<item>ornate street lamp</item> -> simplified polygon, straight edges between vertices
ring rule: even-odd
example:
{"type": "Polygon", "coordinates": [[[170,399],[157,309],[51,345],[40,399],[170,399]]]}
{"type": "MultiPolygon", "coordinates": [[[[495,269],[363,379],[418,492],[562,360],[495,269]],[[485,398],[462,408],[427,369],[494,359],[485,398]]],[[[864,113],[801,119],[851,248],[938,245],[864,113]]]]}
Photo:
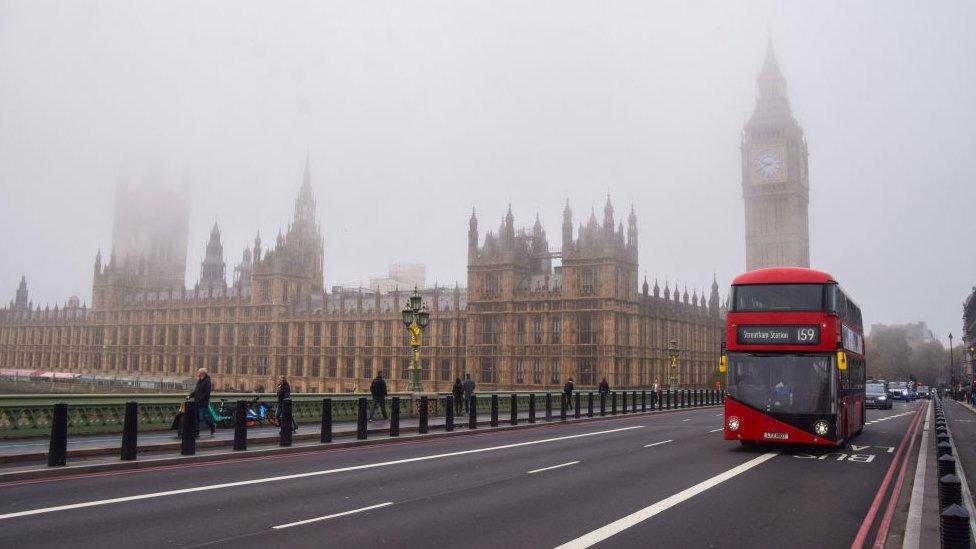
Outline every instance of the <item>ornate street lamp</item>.
{"type": "Polygon", "coordinates": [[[668,354],[670,358],[670,383],[671,389],[676,389],[678,386],[678,372],[677,367],[678,363],[679,351],[677,342],[674,339],[668,342],[668,354]]]}
{"type": "Polygon", "coordinates": [[[408,300],[407,306],[401,311],[402,321],[411,334],[410,343],[412,350],[412,356],[410,365],[408,369],[410,373],[410,382],[409,391],[414,392],[422,391],[420,376],[421,371],[420,358],[421,337],[425,329],[429,326],[430,314],[427,308],[423,303],[419,292],[416,287],[414,293],[408,300]]]}

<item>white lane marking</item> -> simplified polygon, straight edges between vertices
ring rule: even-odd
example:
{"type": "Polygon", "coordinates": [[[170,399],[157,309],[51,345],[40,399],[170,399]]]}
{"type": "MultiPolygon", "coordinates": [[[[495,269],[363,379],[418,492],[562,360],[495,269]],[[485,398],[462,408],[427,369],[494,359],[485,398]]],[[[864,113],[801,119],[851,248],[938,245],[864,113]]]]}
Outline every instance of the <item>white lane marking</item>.
{"type": "Polygon", "coordinates": [[[778,451],[764,454],[725,472],[704,481],[604,526],[559,546],[555,549],[581,549],[589,547],[598,543],[693,497],[721,483],[747,471],[779,455],[778,451]]]}
{"type": "Polygon", "coordinates": [[[724,415],[725,414],[719,413],[721,414],[715,414],[715,417],[720,417],[724,415]]]}
{"type": "Polygon", "coordinates": [[[62,505],[4,514],[0,514],[0,520],[96,506],[155,498],[190,493],[268,483],[340,473],[458,456],[495,451],[506,449],[620,432],[645,427],[642,425],[537,440],[483,448],[408,458],[397,460],[287,475],[232,482],[159,492],[139,494],[138,495],[62,505]]]}
{"type": "Polygon", "coordinates": [[[724,431],[724,426],[723,428],[713,429],[715,430],[710,430],[709,433],[715,433],[720,431],[724,431]]]}
{"type": "Polygon", "coordinates": [[[690,421],[691,418],[685,418],[687,419],[682,419],[682,422],[685,422],[690,421]]]}
{"type": "Polygon", "coordinates": [[[353,510],[343,512],[325,516],[274,526],[271,528],[277,530],[297,526],[344,516],[393,505],[393,502],[387,502],[375,505],[353,510]]]}
{"type": "Polygon", "coordinates": [[[903,540],[903,549],[917,549],[920,545],[920,534],[922,514],[927,454],[928,431],[933,410],[929,406],[922,432],[913,487],[911,495],[905,534],[903,540]]]}
{"type": "Polygon", "coordinates": [[[673,442],[673,438],[668,440],[662,441],[645,445],[644,447],[646,448],[673,442]]]}
{"type": "Polygon", "coordinates": [[[564,467],[569,466],[580,463],[580,461],[574,461],[561,464],[529,471],[528,470],[527,474],[532,474],[550,470],[564,467]]]}

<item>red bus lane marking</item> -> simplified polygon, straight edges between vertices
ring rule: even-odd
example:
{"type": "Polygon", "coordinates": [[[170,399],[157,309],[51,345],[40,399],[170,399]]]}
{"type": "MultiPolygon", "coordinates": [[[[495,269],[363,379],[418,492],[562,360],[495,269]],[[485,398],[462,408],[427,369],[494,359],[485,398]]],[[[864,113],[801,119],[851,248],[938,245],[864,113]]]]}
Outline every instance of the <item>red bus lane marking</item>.
{"type": "Polygon", "coordinates": [[[893,475],[899,459],[904,450],[910,434],[918,424],[918,421],[922,416],[916,412],[917,414],[910,424],[901,441],[883,480],[879,488],[851,546],[851,549],[861,549],[863,546],[887,489],[893,475]]]}
{"type": "Polygon", "coordinates": [[[922,421],[916,421],[912,433],[909,438],[909,446],[904,454],[897,479],[894,486],[881,522],[879,526],[874,544],[874,549],[884,549],[885,542],[895,507],[898,501],[900,492],[902,487],[908,463],[915,445],[917,430],[922,421]]]}

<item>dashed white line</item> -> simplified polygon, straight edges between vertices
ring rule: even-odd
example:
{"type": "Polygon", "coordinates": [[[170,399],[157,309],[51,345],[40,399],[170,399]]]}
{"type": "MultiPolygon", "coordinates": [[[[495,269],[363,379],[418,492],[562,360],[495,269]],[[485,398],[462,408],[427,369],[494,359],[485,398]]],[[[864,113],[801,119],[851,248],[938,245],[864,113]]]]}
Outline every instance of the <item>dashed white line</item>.
{"type": "Polygon", "coordinates": [[[277,530],[297,526],[344,516],[393,505],[393,502],[386,502],[380,504],[334,514],[280,525],[274,526],[271,528],[277,530]]]}
{"type": "Polygon", "coordinates": [[[592,546],[633,526],[667,510],[711,488],[745,472],[777,456],[780,452],[770,452],[757,457],[723,473],[713,477],[611,523],[561,545],[556,549],[582,549],[592,546]]]}
{"type": "Polygon", "coordinates": [[[271,477],[267,477],[158,492],[146,493],[129,496],[67,504],[9,513],[0,515],[0,521],[19,517],[45,514],[55,512],[164,497],[183,494],[231,488],[259,484],[270,483],[390,466],[501,450],[506,449],[621,432],[644,427],[644,424],[607,430],[584,433],[475,449],[428,455],[389,461],[380,462],[271,477]]]}
{"type": "Polygon", "coordinates": [[[691,418],[685,418],[687,419],[683,419],[682,422],[685,422],[690,421],[691,418]]]}
{"type": "Polygon", "coordinates": [[[644,447],[646,448],[664,444],[668,443],[673,442],[673,438],[668,440],[662,441],[650,444],[645,445],[644,447]]]}
{"type": "Polygon", "coordinates": [[[724,431],[724,426],[723,428],[713,429],[715,430],[710,430],[709,433],[715,433],[720,431],[724,431]]]}
{"type": "Polygon", "coordinates": [[[538,469],[529,471],[528,470],[527,474],[532,474],[550,470],[564,467],[569,466],[580,463],[580,461],[576,460],[578,461],[574,461],[552,466],[538,469]]]}

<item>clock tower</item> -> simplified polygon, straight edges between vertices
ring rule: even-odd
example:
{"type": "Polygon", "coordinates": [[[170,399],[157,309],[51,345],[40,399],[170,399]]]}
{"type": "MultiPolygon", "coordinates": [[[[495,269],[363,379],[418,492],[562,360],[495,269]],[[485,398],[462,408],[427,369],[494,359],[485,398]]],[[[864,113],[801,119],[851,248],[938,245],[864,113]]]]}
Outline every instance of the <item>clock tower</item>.
{"type": "Polygon", "coordinates": [[[786,82],[779,68],[770,39],[763,65],[757,80],[757,96],[755,108],[744,128],[741,147],[742,161],[742,184],[745,207],[745,233],[747,270],[776,266],[809,267],[808,207],[809,193],[807,144],[802,130],[791,112],[786,91],[786,82]]]}

